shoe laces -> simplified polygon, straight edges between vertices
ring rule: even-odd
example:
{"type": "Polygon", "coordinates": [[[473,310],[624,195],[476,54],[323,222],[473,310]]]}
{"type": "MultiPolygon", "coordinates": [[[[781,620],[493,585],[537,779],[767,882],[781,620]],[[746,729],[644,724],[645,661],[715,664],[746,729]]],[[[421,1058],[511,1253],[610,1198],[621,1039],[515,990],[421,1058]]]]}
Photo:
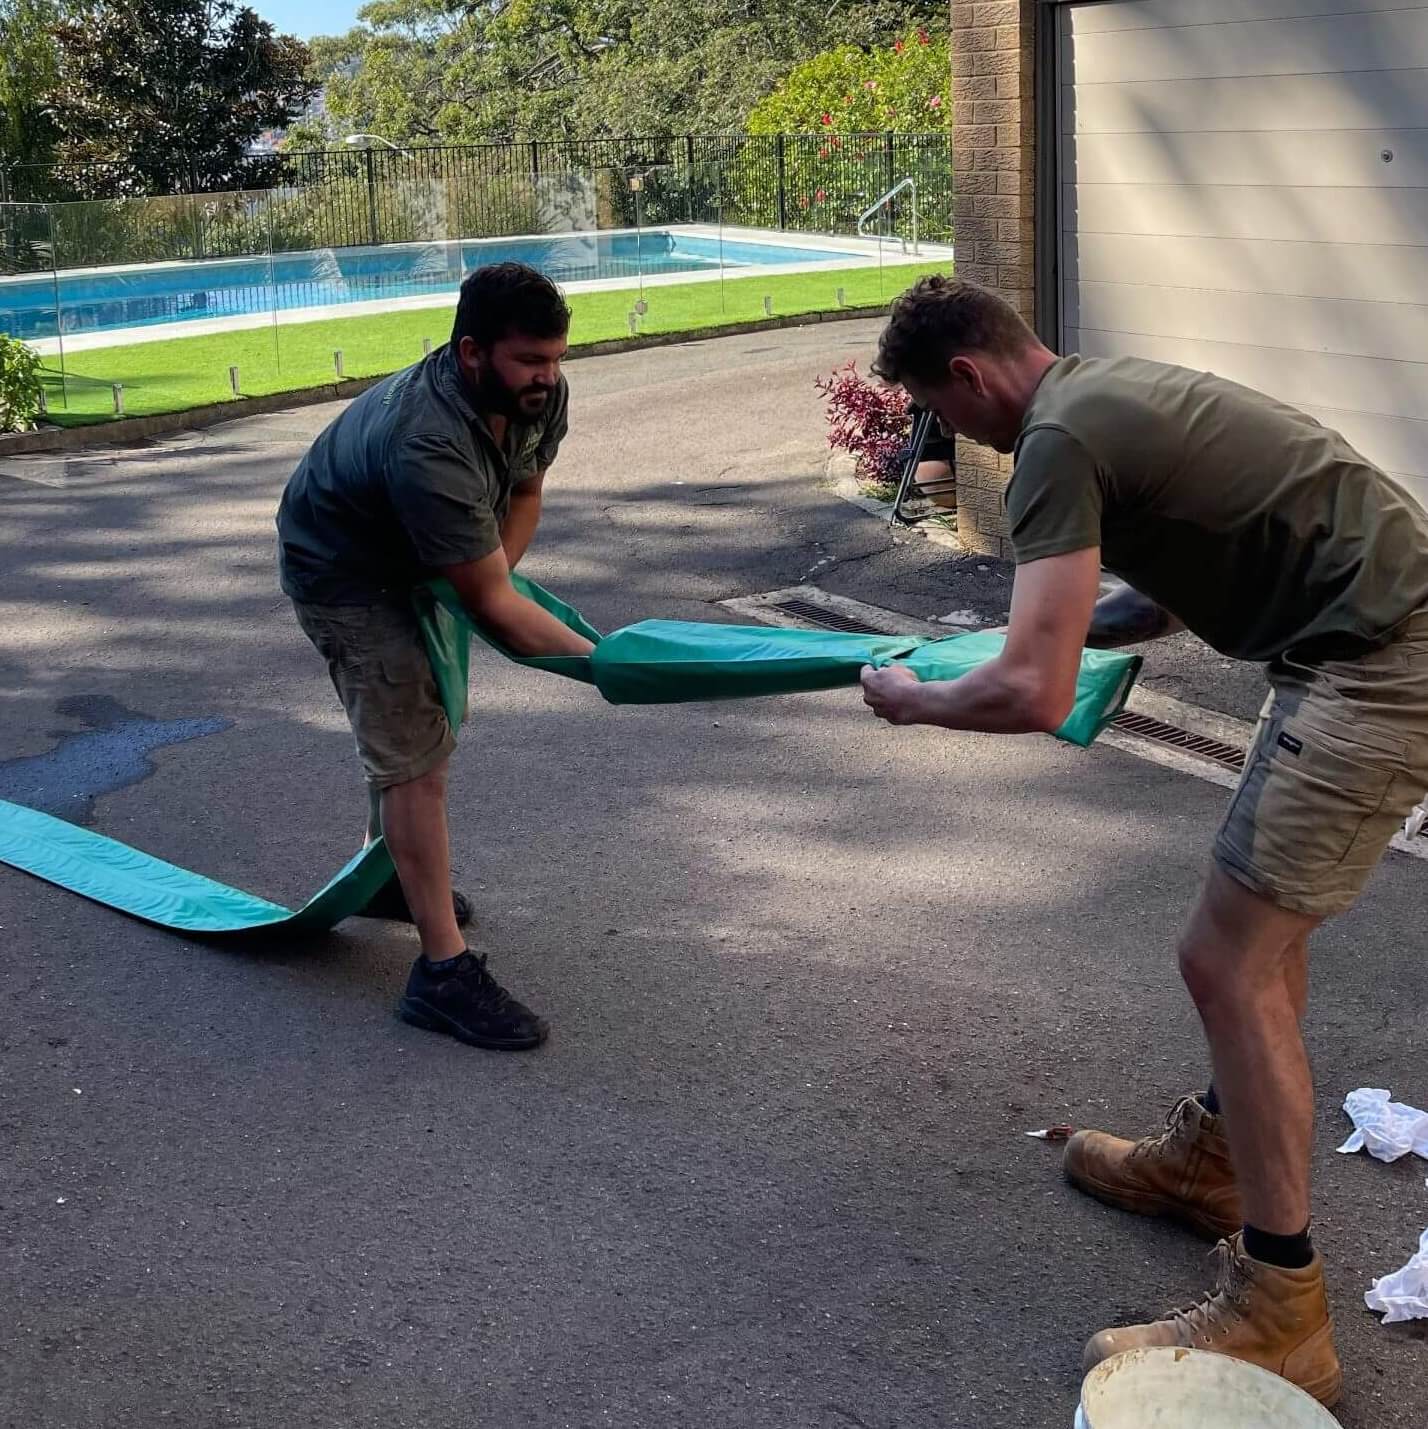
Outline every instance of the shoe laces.
{"type": "Polygon", "coordinates": [[[1167,1114],[1164,1128],[1161,1132],[1137,1142],[1130,1154],[1130,1159],[1161,1156],[1171,1144],[1181,1137],[1189,1109],[1196,1099],[1192,1096],[1184,1096],[1167,1114]]]}
{"type": "Polygon", "coordinates": [[[509,994],[487,969],[487,954],[475,955],[468,950],[461,955],[451,975],[457,978],[476,1004],[493,1012],[500,1012],[510,1000],[509,994]]]}
{"type": "Polygon", "coordinates": [[[1248,1259],[1240,1245],[1230,1240],[1222,1240],[1210,1254],[1215,1260],[1215,1286],[1191,1306],[1170,1311],[1166,1318],[1176,1324],[1182,1343],[1188,1346],[1201,1339],[1212,1339],[1226,1334],[1248,1304],[1254,1276],[1248,1259]]]}

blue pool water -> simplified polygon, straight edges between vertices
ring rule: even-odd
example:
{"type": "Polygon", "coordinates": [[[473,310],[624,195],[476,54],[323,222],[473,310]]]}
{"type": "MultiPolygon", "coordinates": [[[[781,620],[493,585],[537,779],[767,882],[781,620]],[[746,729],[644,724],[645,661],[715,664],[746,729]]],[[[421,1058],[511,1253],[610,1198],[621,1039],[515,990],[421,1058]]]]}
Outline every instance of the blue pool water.
{"type": "Polygon", "coordinates": [[[156,324],[455,292],[464,272],[482,264],[512,260],[534,264],[559,282],[705,272],[756,265],[799,266],[847,256],[831,249],[737,242],[654,230],[637,233],[564,235],[492,241],[406,245],[385,250],[339,249],[57,274],[33,274],[0,280],[0,331],[30,339],[156,324]]]}

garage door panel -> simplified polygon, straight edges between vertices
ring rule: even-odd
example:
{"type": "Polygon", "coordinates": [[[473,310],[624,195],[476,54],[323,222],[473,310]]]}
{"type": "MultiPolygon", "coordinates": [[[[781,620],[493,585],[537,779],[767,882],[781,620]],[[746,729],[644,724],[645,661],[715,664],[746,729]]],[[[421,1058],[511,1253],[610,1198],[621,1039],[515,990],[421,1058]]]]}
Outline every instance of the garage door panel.
{"type": "Polygon", "coordinates": [[[1408,418],[1397,418],[1306,404],[1303,410],[1327,427],[1340,432],[1353,446],[1400,479],[1421,483],[1428,482],[1428,421],[1408,418]]]}
{"type": "Polygon", "coordinates": [[[1063,173],[1069,182],[1106,183],[1344,187],[1428,187],[1428,134],[1421,130],[1368,129],[1348,132],[1336,131],[1187,133],[1075,134],[1068,136],[1062,150],[1063,173]],[[1383,160],[1385,150],[1393,155],[1391,162],[1383,160]]]}
{"type": "Polygon", "coordinates": [[[1388,417],[1415,418],[1428,411],[1428,365],[1292,351],[1278,348],[1084,329],[1077,330],[1080,351],[1092,356],[1134,355],[1212,372],[1273,395],[1296,406],[1365,412],[1388,417]]]}
{"type": "Polygon", "coordinates": [[[1286,0],[1140,0],[1140,3],[1092,4],[1071,7],[1068,13],[1069,24],[1078,35],[1133,29],[1150,29],[1239,20],[1269,20],[1281,18],[1288,12],[1300,15],[1336,15],[1413,8],[1401,0],[1291,0],[1287,5],[1286,0]]]}
{"type": "Polygon", "coordinates": [[[1339,188],[1256,188],[1240,186],[1069,184],[1064,187],[1063,223],[1067,231],[1152,234],[1169,236],[1273,239],[1355,244],[1372,243],[1422,246],[1428,237],[1428,190],[1378,190],[1339,188]]]}
{"type": "Polygon", "coordinates": [[[1428,66],[1428,31],[1421,11],[1388,11],[1366,15],[1338,15],[1269,21],[1243,21],[1089,34],[1069,30],[1066,41],[1079,85],[1126,81],[1155,82],[1171,80],[1404,69],[1428,66]]]}
{"type": "Polygon", "coordinates": [[[1063,129],[1074,133],[1121,132],[1271,131],[1406,128],[1422,125],[1428,72],[1420,68],[1339,76],[1317,74],[1147,83],[1136,80],[1083,87],[1063,94],[1063,129]]]}
{"type": "Polygon", "coordinates": [[[1065,347],[1094,355],[1134,355],[1211,371],[1279,397],[1342,432],[1364,455],[1428,496],[1428,0],[1108,0],[1062,6],[1059,65],[1061,315],[1065,347]]]}
{"type": "Polygon", "coordinates": [[[1390,473],[1393,479],[1420,505],[1428,507],[1428,480],[1397,473],[1390,473]]]}
{"type": "Polygon", "coordinates": [[[1428,305],[1428,247],[1379,247],[1310,243],[1081,233],[1064,236],[1063,274],[1069,301],[1077,283],[1166,284],[1233,293],[1268,293],[1389,303],[1405,301],[1428,305]]]}
{"type": "Polygon", "coordinates": [[[1066,320],[1079,328],[1125,331],[1149,336],[1258,345],[1270,341],[1276,348],[1428,364],[1428,306],[1353,302],[1258,293],[1227,293],[1190,288],[1082,282],[1068,298],[1066,320]]]}

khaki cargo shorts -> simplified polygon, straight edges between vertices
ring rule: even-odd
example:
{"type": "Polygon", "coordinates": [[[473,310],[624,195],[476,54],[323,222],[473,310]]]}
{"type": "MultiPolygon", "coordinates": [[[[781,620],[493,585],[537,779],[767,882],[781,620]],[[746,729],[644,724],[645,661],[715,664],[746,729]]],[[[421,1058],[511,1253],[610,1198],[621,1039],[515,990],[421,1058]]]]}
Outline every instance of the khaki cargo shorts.
{"type": "Polygon", "coordinates": [[[1428,611],[1406,620],[1388,645],[1358,659],[1309,666],[1281,656],[1269,669],[1272,686],[1242,778],[1215,842],[1215,860],[1233,878],[1282,907],[1312,916],[1330,916],[1351,908],[1395,833],[1428,790],[1428,611]]]}
{"type": "Polygon", "coordinates": [[[443,707],[416,615],[411,607],[397,602],[358,606],[328,606],[294,602],[298,623],[327,663],[329,673],[353,731],[358,752],[368,784],[380,789],[410,782],[431,771],[454,752],[456,739],[443,707]]]}

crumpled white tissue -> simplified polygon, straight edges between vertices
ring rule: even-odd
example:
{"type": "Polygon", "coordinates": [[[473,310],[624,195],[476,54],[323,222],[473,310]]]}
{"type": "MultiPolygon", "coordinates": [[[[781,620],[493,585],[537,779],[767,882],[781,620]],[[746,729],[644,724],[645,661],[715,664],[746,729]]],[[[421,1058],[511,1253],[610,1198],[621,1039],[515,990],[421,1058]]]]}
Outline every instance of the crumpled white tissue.
{"type": "Polygon", "coordinates": [[[1406,821],[1404,831],[1405,836],[1410,839],[1417,837],[1428,827],[1428,796],[1411,812],[1406,821]]]}
{"type": "Polygon", "coordinates": [[[1365,1148],[1375,1158],[1385,1162],[1392,1162],[1411,1152],[1428,1159],[1428,1113],[1412,1106],[1390,1101],[1391,1094],[1387,1089],[1361,1088],[1348,1094],[1342,1107],[1353,1122],[1356,1129],[1337,1150],[1342,1153],[1353,1153],[1365,1148]]]}
{"type": "Polygon", "coordinates": [[[1376,1280],[1365,1294],[1365,1303],[1369,1309],[1384,1314],[1383,1324],[1428,1317],[1428,1230],[1424,1230],[1418,1252],[1399,1270],[1376,1280]]]}

